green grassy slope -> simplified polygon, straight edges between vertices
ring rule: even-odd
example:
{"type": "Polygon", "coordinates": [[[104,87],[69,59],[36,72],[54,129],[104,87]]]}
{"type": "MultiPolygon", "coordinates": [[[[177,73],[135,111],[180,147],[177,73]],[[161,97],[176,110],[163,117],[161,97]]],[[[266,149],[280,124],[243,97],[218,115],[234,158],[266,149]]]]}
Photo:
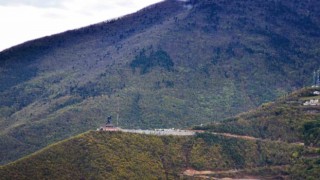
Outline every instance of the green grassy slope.
{"type": "MultiPolygon", "coordinates": [[[[208,134],[201,134],[193,137],[155,136],[114,132],[89,132],[49,146],[44,149],[10,164],[0,167],[0,174],[2,179],[129,179],[173,179],[183,177],[182,173],[187,169],[206,170],[217,170],[221,171],[235,169],[250,169],[259,167],[266,170],[268,175],[280,176],[286,176],[289,171],[285,168],[281,171],[272,171],[272,166],[281,166],[293,164],[308,151],[301,146],[286,144],[275,142],[259,142],[225,138],[208,134]]],[[[262,170],[260,175],[264,175],[262,170]]]]}
{"type": "Polygon", "coordinates": [[[293,93],[279,99],[273,103],[264,104],[260,107],[247,113],[243,113],[220,123],[216,123],[202,127],[197,127],[197,129],[205,129],[211,131],[236,134],[253,136],[259,138],[277,140],[292,142],[301,142],[311,146],[320,146],[320,106],[309,106],[302,105],[307,101],[314,99],[320,99],[320,96],[312,94],[316,91],[320,91],[320,88],[304,88],[306,89],[299,90],[293,93]]]}
{"type": "Polygon", "coordinates": [[[0,163],[7,163],[52,143],[97,127],[104,122],[105,117],[111,115],[116,116],[119,107],[120,118],[119,123],[122,127],[133,128],[186,127],[230,117],[276,98],[288,91],[310,84],[310,76],[315,68],[319,67],[320,43],[319,1],[313,0],[303,2],[295,0],[267,1],[260,0],[236,1],[223,0],[215,1],[208,0],[185,2],[169,0],[145,9],[134,14],[115,20],[36,40],[11,48],[0,53],[0,163]]]}

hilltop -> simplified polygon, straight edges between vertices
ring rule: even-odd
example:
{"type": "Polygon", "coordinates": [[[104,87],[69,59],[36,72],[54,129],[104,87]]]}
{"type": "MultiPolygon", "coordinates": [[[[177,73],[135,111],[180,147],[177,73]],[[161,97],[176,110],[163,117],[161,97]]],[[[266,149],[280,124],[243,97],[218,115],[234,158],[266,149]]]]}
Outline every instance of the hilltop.
{"type": "Polygon", "coordinates": [[[281,98],[274,102],[270,103],[264,104],[257,109],[241,114],[237,116],[218,123],[214,123],[203,127],[196,127],[196,129],[202,129],[204,130],[222,133],[228,133],[240,135],[252,136],[257,138],[283,141],[293,143],[304,143],[305,145],[320,147],[320,103],[318,103],[320,99],[320,88],[304,88],[281,98]],[[317,103],[311,104],[309,104],[310,101],[314,101],[317,103]]]}
{"type": "Polygon", "coordinates": [[[143,178],[152,179],[224,178],[279,179],[318,179],[320,167],[319,131],[320,101],[320,88],[305,88],[282,97],[272,103],[264,104],[258,108],[221,122],[194,128],[198,131],[189,130],[173,133],[173,130],[168,130],[167,134],[147,131],[143,134],[142,130],[102,131],[90,131],[51,145],[30,155],[8,164],[0,167],[0,176],[4,179],[75,179],[139,179],[143,178]],[[316,103],[311,105],[307,102],[316,103]]]}
{"type": "Polygon", "coordinates": [[[275,99],[287,92],[310,84],[312,71],[320,65],[320,9],[320,2],[316,0],[305,1],[291,0],[200,0],[182,1],[168,0],[143,9],[136,13],[114,20],[31,41],[0,52],[0,163],[4,164],[22,157],[50,144],[100,126],[108,115],[115,117],[118,112],[120,116],[119,125],[125,128],[149,128],[188,127],[199,124],[222,120],[248,110],[275,99]]]}
{"type": "MultiPolygon", "coordinates": [[[[231,177],[238,178],[249,177],[269,179],[279,178],[300,177],[299,173],[295,174],[291,172],[299,161],[311,152],[299,145],[293,145],[285,143],[252,141],[222,137],[209,134],[200,134],[194,137],[190,136],[183,137],[173,136],[158,136],[134,134],[117,132],[88,132],[50,146],[22,159],[4,166],[0,167],[0,174],[3,179],[120,179],[168,179],[191,178],[195,172],[201,173],[205,171],[207,177],[231,177]]],[[[317,173],[316,169],[307,175],[310,177],[316,177],[317,173]]]]}

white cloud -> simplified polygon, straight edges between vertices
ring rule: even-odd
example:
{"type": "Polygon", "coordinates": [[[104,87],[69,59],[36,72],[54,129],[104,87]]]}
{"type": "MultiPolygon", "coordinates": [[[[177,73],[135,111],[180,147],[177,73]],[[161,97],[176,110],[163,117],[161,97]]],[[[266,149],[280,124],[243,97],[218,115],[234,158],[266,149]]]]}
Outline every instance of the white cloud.
{"type": "Polygon", "coordinates": [[[9,6],[24,5],[40,7],[48,7],[59,6],[62,1],[63,3],[63,0],[52,0],[48,1],[38,0],[6,0],[0,0],[0,5],[3,6],[9,6]]]}
{"type": "Polygon", "coordinates": [[[84,0],[55,0],[51,6],[39,0],[28,0],[20,1],[16,0],[5,4],[0,0],[0,22],[1,26],[0,31],[0,51],[23,42],[37,38],[85,26],[132,13],[148,5],[161,1],[162,0],[110,0],[106,1],[98,0],[92,0],[88,1],[84,0]]]}

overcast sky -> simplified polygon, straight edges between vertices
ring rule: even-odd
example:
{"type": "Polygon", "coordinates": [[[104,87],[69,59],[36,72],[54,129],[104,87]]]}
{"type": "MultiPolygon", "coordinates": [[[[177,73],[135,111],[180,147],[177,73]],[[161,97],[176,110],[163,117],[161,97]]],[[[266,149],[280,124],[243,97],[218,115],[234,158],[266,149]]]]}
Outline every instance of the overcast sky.
{"type": "Polygon", "coordinates": [[[160,0],[0,0],[0,51],[23,42],[37,38],[89,25],[135,12],[140,9],[147,6],[162,1],[160,0]]]}

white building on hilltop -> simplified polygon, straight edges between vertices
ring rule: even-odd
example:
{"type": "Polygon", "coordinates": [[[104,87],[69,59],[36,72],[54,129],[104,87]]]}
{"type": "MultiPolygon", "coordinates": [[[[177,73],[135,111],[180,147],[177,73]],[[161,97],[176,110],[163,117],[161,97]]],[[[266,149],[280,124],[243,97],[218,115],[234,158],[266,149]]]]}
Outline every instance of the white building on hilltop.
{"type": "Polygon", "coordinates": [[[308,101],[307,101],[302,105],[306,106],[319,106],[320,104],[319,99],[312,99],[308,101]]]}
{"type": "Polygon", "coordinates": [[[314,90],[313,95],[320,95],[320,91],[315,91],[314,90]]]}

